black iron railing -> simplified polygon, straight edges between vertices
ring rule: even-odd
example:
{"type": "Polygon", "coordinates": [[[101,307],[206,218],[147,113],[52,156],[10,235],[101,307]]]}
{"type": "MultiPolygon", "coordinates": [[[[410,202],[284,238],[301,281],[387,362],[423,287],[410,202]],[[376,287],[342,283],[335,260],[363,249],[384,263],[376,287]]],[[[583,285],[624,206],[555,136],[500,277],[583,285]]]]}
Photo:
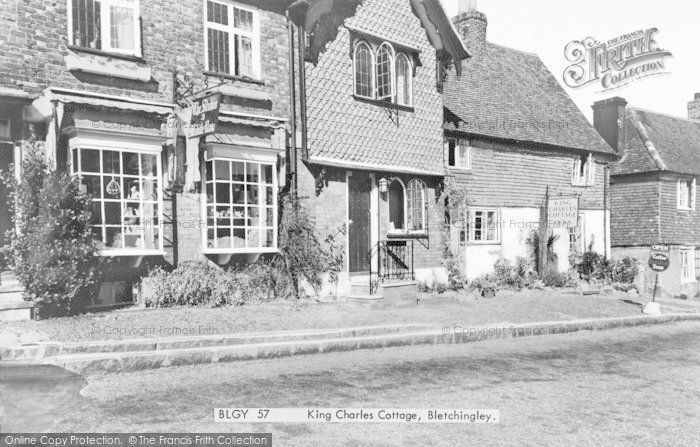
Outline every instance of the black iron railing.
{"type": "Polygon", "coordinates": [[[378,242],[368,255],[370,259],[370,293],[374,294],[382,282],[388,279],[398,279],[415,280],[414,261],[414,240],[388,240],[378,242]],[[378,262],[374,264],[375,256],[378,262]]]}

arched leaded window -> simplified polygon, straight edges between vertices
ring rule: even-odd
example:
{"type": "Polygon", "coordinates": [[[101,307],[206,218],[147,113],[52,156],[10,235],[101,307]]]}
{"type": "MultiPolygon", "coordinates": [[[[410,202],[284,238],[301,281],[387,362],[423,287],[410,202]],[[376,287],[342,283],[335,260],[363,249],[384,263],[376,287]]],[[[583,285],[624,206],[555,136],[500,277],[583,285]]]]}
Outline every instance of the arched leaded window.
{"type": "Polygon", "coordinates": [[[389,219],[393,230],[404,230],[405,206],[405,189],[403,183],[398,179],[393,179],[390,184],[389,189],[389,219]]]}
{"type": "Polygon", "coordinates": [[[393,79],[394,51],[392,47],[389,43],[385,42],[378,48],[376,56],[376,71],[377,93],[377,99],[381,100],[393,98],[393,79]]]}
{"type": "Polygon", "coordinates": [[[425,185],[420,179],[412,179],[408,184],[406,191],[407,199],[407,227],[408,231],[426,231],[426,214],[425,185]]]}
{"type": "Polygon", "coordinates": [[[412,66],[408,57],[403,53],[399,53],[396,57],[396,92],[397,103],[401,105],[410,106],[412,103],[412,66]]]}
{"type": "Polygon", "coordinates": [[[354,68],[355,76],[354,89],[355,95],[367,98],[373,98],[374,90],[374,66],[372,51],[368,44],[364,42],[360,42],[355,46],[354,55],[354,68]]]}

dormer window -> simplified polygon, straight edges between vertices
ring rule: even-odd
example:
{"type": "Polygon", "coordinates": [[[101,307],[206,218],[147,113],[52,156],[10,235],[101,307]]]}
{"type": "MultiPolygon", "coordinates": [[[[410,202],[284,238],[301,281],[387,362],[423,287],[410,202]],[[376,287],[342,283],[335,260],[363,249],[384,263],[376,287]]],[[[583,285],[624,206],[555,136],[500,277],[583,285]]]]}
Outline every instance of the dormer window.
{"type": "Polygon", "coordinates": [[[574,158],[572,177],[572,185],[579,186],[594,186],[595,172],[594,160],[592,154],[590,154],[586,157],[582,156],[578,156],[574,158]]]}
{"type": "Polygon", "coordinates": [[[70,0],[69,16],[69,40],[73,46],[109,52],[140,56],[141,42],[139,4],[139,0],[70,0]]]}
{"type": "Polygon", "coordinates": [[[383,42],[376,44],[361,39],[355,44],[353,53],[354,75],[354,93],[358,98],[383,101],[408,107],[412,107],[412,87],[413,67],[411,59],[405,52],[396,50],[390,42],[383,42]]]}

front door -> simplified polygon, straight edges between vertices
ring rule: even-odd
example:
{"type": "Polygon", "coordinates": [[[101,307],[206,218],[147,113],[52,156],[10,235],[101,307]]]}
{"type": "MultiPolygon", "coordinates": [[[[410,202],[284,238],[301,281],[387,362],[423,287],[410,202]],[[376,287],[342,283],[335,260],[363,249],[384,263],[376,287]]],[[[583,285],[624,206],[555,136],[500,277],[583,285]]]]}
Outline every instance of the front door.
{"type": "Polygon", "coordinates": [[[371,185],[370,176],[365,173],[359,173],[355,172],[348,180],[349,206],[349,269],[350,273],[358,273],[369,272],[370,260],[369,252],[371,248],[370,221],[370,213],[371,203],[370,199],[371,185]]]}
{"type": "MultiPolygon", "coordinates": [[[[7,202],[8,196],[8,192],[2,181],[0,181],[0,247],[4,246],[7,242],[5,236],[7,231],[12,228],[11,218],[7,202]]],[[[10,172],[10,169],[13,162],[13,153],[14,147],[10,144],[4,143],[0,143],[0,171],[5,172],[10,172]]]]}

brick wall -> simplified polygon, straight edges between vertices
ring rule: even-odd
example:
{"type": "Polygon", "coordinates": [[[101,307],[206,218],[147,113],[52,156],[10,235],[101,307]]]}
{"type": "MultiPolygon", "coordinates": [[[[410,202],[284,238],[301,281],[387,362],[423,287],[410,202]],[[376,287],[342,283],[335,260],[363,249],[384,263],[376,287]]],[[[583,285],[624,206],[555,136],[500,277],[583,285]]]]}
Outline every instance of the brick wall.
{"type": "MultiPolygon", "coordinates": [[[[99,76],[76,75],[66,69],[64,57],[72,53],[68,48],[67,0],[7,0],[2,6],[0,13],[0,86],[18,88],[37,95],[48,86],[66,88],[168,102],[172,101],[172,78],[174,70],[190,75],[199,90],[204,87],[205,53],[203,21],[204,1],[166,0],[141,1],[143,62],[128,62],[136,66],[148,65],[152,70],[152,80],[146,83],[99,76]]],[[[287,78],[288,66],[287,60],[288,44],[285,16],[278,7],[260,11],[261,43],[261,72],[263,85],[233,81],[229,82],[253,89],[269,91],[272,97],[272,104],[265,106],[263,112],[278,116],[287,116],[289,103],[287,78]]],[[[230,106],[232,110],[261,112],[259,107],[230,106]]],[[[80,57],[102,61],[108,58],[79,52],[80,57]]],[[[208,77],[212,84],[218,83],[218,78],[208,77]]]]}
{"type": "Polygon", "coordinates": [[[583,187],[572,186],[571,182],[574,159],[574,155],[558,151],[530,147],[522,145],[514,145],[477,139],[472,139],[472,169],[468,171],[452,169],[449,174],[454,176],[455,184],[467,188],[470,204],[476,206],[503,207],[541,207],[544,202],[547,185],[552,196],[560,194],[567,195],[580,195],[580,209],[602,210],[604,206],[604,165],[596,162],[595,182],[593,186],[583,187]]]}
{"type": "Polygon", "coordinates": [[[647,245],[651,243],[659,242],[659,216],[658,212],[659,202],[659,183],[654,173],[646,176],[614,176],[611,181],[611,240],[612,246],[624,246],[647,245]]]}

